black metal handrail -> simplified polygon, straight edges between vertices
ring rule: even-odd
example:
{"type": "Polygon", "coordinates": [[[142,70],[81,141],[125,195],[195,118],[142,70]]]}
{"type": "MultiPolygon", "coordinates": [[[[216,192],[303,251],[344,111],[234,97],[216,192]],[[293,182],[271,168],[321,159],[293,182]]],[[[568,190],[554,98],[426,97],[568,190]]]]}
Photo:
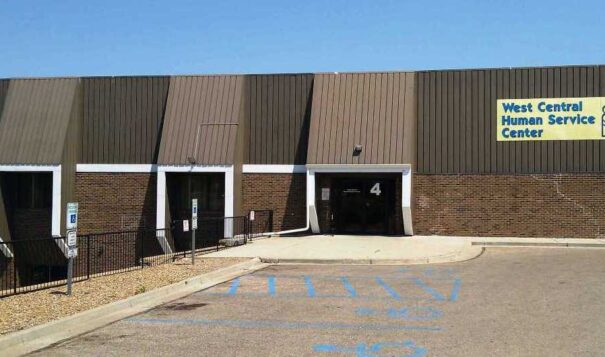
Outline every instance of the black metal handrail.
{"type": "MultiPolygon", "coordinates": [[[[84,234],[78,235],[78,254],[73,263],[73,277],[76,282],[96,276],[123,272],[171,262],[189,255],[192,250],[190,232],[183,232],[177,227],[170,229],[147,229],[84,234]]],[[[0,250],[0,297],[64,285],[67,277],[66,237],[45,238],[0,242],[0,246],[7,247],[13,257],[8,257],[0,250]]],[[[225,240],[232,239],[238,240],[238,244],[246,244],[255,228],[246,215],[234,217],[209,217],[199,218],[195,250],[217,250],[223,248],[225,240]]]]}

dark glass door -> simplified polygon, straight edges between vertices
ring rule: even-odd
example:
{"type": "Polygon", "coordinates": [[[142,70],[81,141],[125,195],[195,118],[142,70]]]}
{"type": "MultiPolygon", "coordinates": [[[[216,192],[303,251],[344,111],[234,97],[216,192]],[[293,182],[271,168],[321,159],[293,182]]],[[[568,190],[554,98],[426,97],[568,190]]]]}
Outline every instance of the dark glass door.
{"type": "Polygon", "coordinates": [[[334,190],[335,192],[334,212],[336,217],[336,227],[339,233],[354,234],[388,234],[389,200],[393,200],[391,196],[394,192],[394,184],[393,180],[377,178],[340,178],[335,180],[334,190]]]}
{"type": "Polygon", "coordinates": [[[198,199],[198,226],[196,244],[197,248],[216,245],[223,236],[224,225],[221,219],[216,219],[224,216],[224,196],[225,192],[224,181],[224,174],[220,173],[170,173],[167,177],[168,196],[169,206],[172,223],[174,242],[177,251],[189,250],[191,246],[191,226],[188,232],[183,231],[183,220],[191,220],[191,202],[193,198],[198,199]]]}
{"type": "Polygon", "coordinates": [[[364,231],[364,202],[363,183],[356,180],[343,180],[337,189],[338,196],[340,196],[336,214],[337,218],[337,229],[343,233],[357,234],[364,231]]]}
{"type": "Polygon", "coordinates": [[[377,180],[369,180],[365,182],[365,234],[386,234],[388,218],[387,213],[387,202],[386,198],[389,193],[385,180],[375,179],[377,180]]]}

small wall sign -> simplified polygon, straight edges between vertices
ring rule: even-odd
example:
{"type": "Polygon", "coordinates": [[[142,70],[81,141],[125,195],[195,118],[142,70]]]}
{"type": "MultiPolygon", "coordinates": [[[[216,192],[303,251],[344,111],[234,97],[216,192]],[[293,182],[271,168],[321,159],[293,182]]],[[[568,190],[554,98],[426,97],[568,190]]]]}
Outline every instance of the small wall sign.
{"type": "Polygon", "coordinates": [[[330,198],[330,188],[322,188],[321,193],[321,197],[322,201],[328,201],[330,198]]]}

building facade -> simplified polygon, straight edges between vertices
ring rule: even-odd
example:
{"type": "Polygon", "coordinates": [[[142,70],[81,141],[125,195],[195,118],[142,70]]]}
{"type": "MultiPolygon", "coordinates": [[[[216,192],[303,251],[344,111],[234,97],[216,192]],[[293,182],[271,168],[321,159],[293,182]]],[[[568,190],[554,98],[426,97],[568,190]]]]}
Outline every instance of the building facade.
{"type": "MultiPolygon", "coordinates": [[[[605,96],[605,66],[571,66],[565,67],[396,72],[253,75],[166,76],[18,79],[0,80],[0,239],[6,240],[64,235],[65,203],[75,201],[80,205],[79,232],[86,233],[174,227],[174,222],[188,218],[191,198],[198,198],[200,217],[227,217],[247,214],[252,210],[274,210],[273,232],[392,235],[458,235],[597,238],[605,236],[605,141],[599,139],[581,140],[502,140],[499,136],[499,100],[533,98],[600,98],[605,96]]],[[[594,119],[601,123],[605,140],[605,117],[594,119]]]]}

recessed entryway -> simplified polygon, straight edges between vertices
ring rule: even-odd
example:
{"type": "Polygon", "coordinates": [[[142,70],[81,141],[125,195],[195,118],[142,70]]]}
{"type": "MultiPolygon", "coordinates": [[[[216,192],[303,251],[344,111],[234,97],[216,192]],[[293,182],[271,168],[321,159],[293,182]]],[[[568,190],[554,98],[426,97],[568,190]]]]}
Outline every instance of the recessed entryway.
{"type": "Polygon", "coordinates": [[[401,212],[397,210],[397,186],[401,182],[398,174],[384,173],[327,173],[318,175],[317,200],[320,224],[324,233],[339,234],[384,235],[395,235],[402,234],[401,219],[401,212]]]}
{"type": "Polygon", "coordinates": [[[333,192],[332,211],[335,223],[336,233],[359,234],[389,234],[389,217],[394,215],[395,201],[394,191],[395,183],[395,178],[369,177],[338,177],[333,180],[332,187],[333,192]]]}

